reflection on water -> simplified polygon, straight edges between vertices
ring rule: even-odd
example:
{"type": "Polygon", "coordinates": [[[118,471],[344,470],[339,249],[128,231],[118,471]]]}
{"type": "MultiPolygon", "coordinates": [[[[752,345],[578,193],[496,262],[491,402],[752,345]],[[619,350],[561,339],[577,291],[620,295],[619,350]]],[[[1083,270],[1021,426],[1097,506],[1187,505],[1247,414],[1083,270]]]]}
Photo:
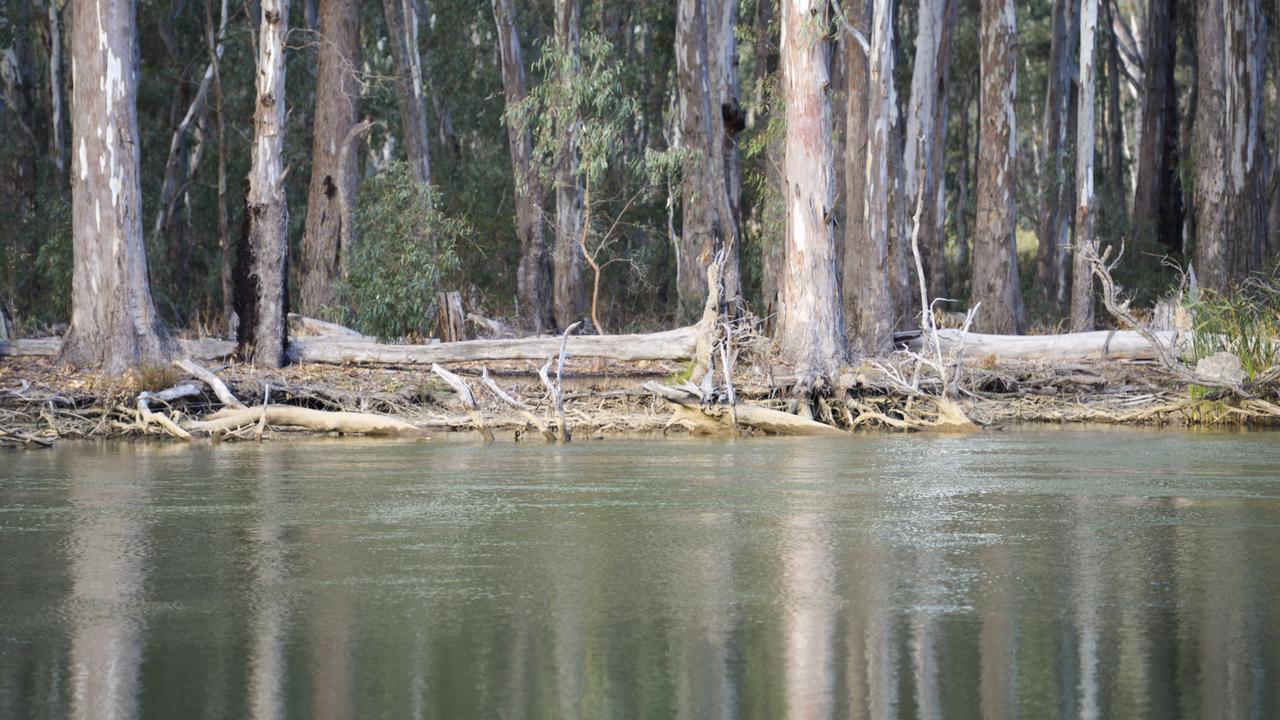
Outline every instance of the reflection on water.
{"type": "Polygon", "coordinates": [[[0,455],[0,717],[373,717],[492,718],[1277,717],[1280,705],[1280,435],[1061,431],[992,434],[961,438],[863,437],[830,441],[628,441],[566,446],[319,442],[194,447],[106,445],[0,455]]]}

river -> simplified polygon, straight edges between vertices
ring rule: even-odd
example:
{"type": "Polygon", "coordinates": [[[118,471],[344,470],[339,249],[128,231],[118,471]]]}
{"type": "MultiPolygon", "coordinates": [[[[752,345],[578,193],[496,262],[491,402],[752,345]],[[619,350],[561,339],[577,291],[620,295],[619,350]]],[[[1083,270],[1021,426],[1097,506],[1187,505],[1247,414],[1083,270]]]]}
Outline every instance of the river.
{"type": "Polygon", "coordinates": [[[85,717],[431,718],[1280,717],[1280,434],[1046,428],[950,437],[867,435],[845,439],[619,440],[554,444],[329,440],[226,444],[66,444],[51,450],[0,453],[0,718],[85,717]]]}

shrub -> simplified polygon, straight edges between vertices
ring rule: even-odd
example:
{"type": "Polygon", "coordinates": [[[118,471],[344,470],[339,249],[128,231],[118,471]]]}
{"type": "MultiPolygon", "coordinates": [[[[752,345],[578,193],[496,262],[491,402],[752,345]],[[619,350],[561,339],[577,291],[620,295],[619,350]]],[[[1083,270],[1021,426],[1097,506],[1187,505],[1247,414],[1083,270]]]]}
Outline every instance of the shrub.
{"type": "Polygon", "coordinates": [[[415,180],[407,163],[395,163],[364,184],[355,213],[354,224],[358,239],[348,254],[346,279],[339,284],[339,296],[347,307],[348,321],[363,332],[385,338],[427,334],[434,321],[436,295],[443,290],[446,280],[458,267],[456,245],[469,237],[470,231],[463,222],[445,217],[433,205],[433,189],[415,180]]]}

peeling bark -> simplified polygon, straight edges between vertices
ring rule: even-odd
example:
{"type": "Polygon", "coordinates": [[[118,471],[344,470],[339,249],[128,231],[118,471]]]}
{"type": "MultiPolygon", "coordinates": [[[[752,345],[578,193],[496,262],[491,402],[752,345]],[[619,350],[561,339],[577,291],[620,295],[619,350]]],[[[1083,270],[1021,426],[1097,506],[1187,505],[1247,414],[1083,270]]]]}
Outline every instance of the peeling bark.
{"type": "Polygon", "coordinates": [[[1019,332],[1022,324],[1022,305],[1016,257],[1016,117],[1015,113],[1017,46],[1014,0],[982,0],[980,25],[981,85],[980,144],[978,162],[977,213],[973,254],[973,274],[971,304],[982,303],[974,325],[983,332],[1011,334],[1019,332]]]}
{"type": "Polygon", "coordinates": [[[1052,35],[1042,133],[1041,212],[1038,225],[1037,284],[1046,297],[1055,302],[1062,302],[1065,297],[1066,268],[1064,259],[1069,239],[1071,222],[1072,189],[1068,174],[1070,170],[1068,157],[1072,147],[1072,81],[1076,68],[1074,51],[1078,49],[1079,21],[1077,10],[1080,0],[1055,0],[1053,8],[1052,35]]]}
{"type": "Polygon", "coordinates": [[[431,163],[425,91],[425,74],[419,44],[420,18],[415,0],[383,0],[384,14],[398,75],[397,92],[405,150],[416,179],[420,182],[429,184],[431,180],[431,163]]]}
{"type": "Polygon", "coordinates": [[[835,231],[832,215],[835,189],[831,107],[828,96],[830,39],[813,31],[813,19],[829,19],[825,0],[797,0],[783,4],[781,54],[786,119],[784,171],[787,224],[778,337],[784,356],[796,366],[798,392],[804,393],[825,378],[832,378],[845,361],[847,353],[835,258],[835,231]]]}
{"type": "Polygon", "coordinates": [[[245,216],[246,231],[239,256],[236,301],[239,318],[238,339],[242,354],[254,363],[268,367],[281,367],[285,362],[287,295],[287,237],[288,215],[285,196],[283,157],[285,122],[285,44],[288,27],[289,0],[262,0],[262,24],[258,36],[255,130],[245,216]]]}
{"type": "Polygon", "coordinates": [[[137,89],[136,20],[134,3],[97,0],[74,0],[72,36],[73,108],[72,139],[75,148],[72,178],[74,265],[72,284],[72,321],[61,350],[61,360],[70,364],[97,366],[112,374],[143,365],[168,364],[174,347],[157,313],[150,293],[141,218],[139,142],[136,107],[137,89]]]}
{"type": "Polygon", "coordinates": [[[1265,242],[1266,218],[1262,200],[1264,163],[1261,130],[1265,122],[1263,88],[1266,46],[1262,13],[1258,0],[1208,0],[1197,7],[1198,100],[1194,125],[1196,182],[1195,193],[1197,250],[1196,268],[1201,286],[1223,292],[1261,266],[1260,249],[1265,242]]]}
{"type": "Polygon", "coordinates": [[[1089,258],[1094,252],[1094,218],[1095,92],[1096,78],[1095,41],[1098,11],[1098,0],[1081,0],[1079,53],[1080,83],[1077,127],[1076,212],[1071,299],[1071,327],[1073,332],[1085,332],[1093,329],[1094,321],[1092,274],[1089,258]]]}
{"type": "MultiPolygon", "coordinates": [[[[551,274],[547,255],[544,213],[541,184],[532,166],[533,142],[532,133],[528,128],[522,131],[509,121],[507,127],[513,173],[517,232],[520,254],[517,276],[517,291],[523,314],[531,320],[535,332],[539,333],[555,325],[551,297],[551,274]]],[[[491,0],[498,36],[505,101],[508,108],[514,107],[525,101],[527,90],[522,49],[513,0],[491,0]]]]}
{"type": "Polygon", "coordinates": [[[360,87],[355,75],[360,53],[360,22],[358,5],[344,0],[320,0],[318,7],[320,40],[313,125],[312,166],[306,218],[301,247],[300,308],[303,314],[316,316],[336,301],[334,283],[339,279],[344,257],[351,251],[341,242],[346,234],[343,198],[355,198],[359,182],[356,162],[343,163],[343,150],[348,134],[357,122],[360,108],[360,87]]]}
{"type": "MultiPolygon", "coordinates": [[[[553,255],[553,290],[555,319],[559,327],[567,327],[581,318],[586,308],[586,287],[584,277],[584,260],[580,246],[580,239],[585,229],[584,184],[579,168],[577,141],[578,128],[574,125],[566,130],[569,136],[564,140],[555,175],[556,213],[556,231],[553,255]]],[[[579,52],[581,0],[555,0],[555,31],[557,40],[567,52],[576,58],[579,52]]]]}

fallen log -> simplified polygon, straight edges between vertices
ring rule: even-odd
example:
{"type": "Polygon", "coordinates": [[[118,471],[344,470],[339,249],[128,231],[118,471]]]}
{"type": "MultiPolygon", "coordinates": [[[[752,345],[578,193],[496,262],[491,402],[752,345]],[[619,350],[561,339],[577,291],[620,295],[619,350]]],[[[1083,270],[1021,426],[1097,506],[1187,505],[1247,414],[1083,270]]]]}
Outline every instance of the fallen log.
{"type": "MultiPolygon", "coordinates": [[[[936,332],[944,353],[962,351],[961,357],[972,359],[993,355],[998,359],[1017,359],[1057,361],[1090,360],[1158,360],[1158,350],[1137,331],[1099,331],[1051,335],[1021,336],[966,333],[953,329],[943,329],[936,332]]],[[[1178,339],[1173,332],[1156,332],[1155,337],[1167,346],[1178,339]]],[[[913,350],[922,351],[923,337],[917,337],[908,343],[913,350]]],[[[1179,352],[1190,348],[1178,347],[1179,352]]]]}
{"type": "MultiPolygon", "coordinates": [[[[236,345],[234,341],[212,338],[179,339],[178,343],[182,356],[204,360],[222,360],[235,353],[236,345]]],[[[60,351],[62,341],[60,337],[47,337],[43,338],[21,339],[0,342],[0,356],[56,357],[60,351]]]]}
{"type": "MultiPolygon", "coordinates": [[[[750,427],[769,433],[780,435],[826,436],[845,436],[846,432],[829,425],[780,411],[742,403],[737,403],[733,409],[738,425],[750,427]]],[[[723,425],[726,432],[734,430],[733,420],[727,406],[717,405],[701,405],[699,399],[686,391],[649,381],[642,386],[668,401],[687,409],[699,411],[707,417],[723,425]]]]}
{"type": "MultiPolygon", "coordinates": [[[[562,338],[553,336],[516,339],[475,340],[427,345],[396,345],[353,341],[336,338],[299,339],[290,344],[290,358],[305,363],[350,364],[425,365],[472,361],[543,360],[549,355],[558,355],[562,338]]],[[[648,334],[575,336],[568,347],[570,355],[626,361],[647,360],[684,360],[693,357],[696,331],[692,326],[674,330],[648,334]]]]}
{"type": "Polygon", "coordinates": [[[330,336],[341,337],[352,340],[374,342],[375,338],[365,335],[345,326],[289,312],[287,316],[290,334],[295,335],[330,336]]]}
{"type": "Polygon", "coordinates": [[[269,406],[220,411],[209,419],[187,423],[185,427],[188,431],[205,432],[229,432],[265,420],[265,425],[298,427],[317,432],[337,432],[351,434],[384,435],[420,435],[423,431],[416,426],[392,417],[361,413],[325,411],[289,405],[267,405],[269,406]]]}

